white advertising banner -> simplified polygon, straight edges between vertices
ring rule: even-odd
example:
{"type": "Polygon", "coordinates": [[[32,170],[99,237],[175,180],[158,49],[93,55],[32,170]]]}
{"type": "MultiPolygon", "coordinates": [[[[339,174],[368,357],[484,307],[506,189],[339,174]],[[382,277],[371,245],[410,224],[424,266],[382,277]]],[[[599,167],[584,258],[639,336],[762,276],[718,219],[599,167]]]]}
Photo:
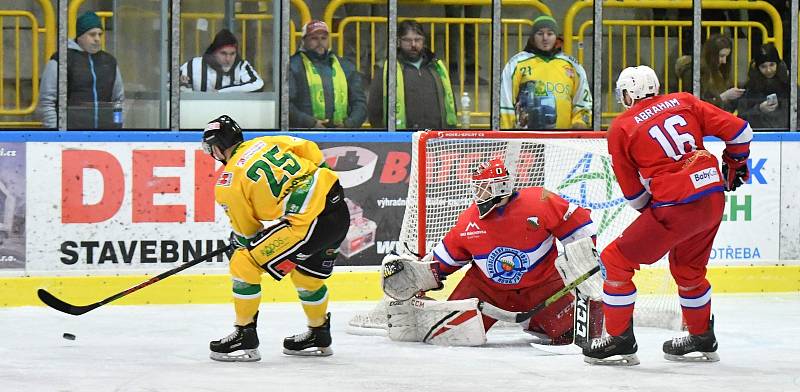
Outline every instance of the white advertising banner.
{"type": "MultiPolygon", "coordinates": [[[[214,203],[213,187],[219,173],[218,164],[199,150],[197,143],[173,142],[28,142],[25,168],[26,188],[26,272],[31,273],[122,273],[126,271],[162,271],[191,260],[226,244],[230,228],[223,210],[214,203]]],[[[725,215],[711,254],[711,265],[743,265],[757,263],[773,264],[779,259],[780,231],[781,143],[777,141],[753,142],[750,158],[751,180],[735,192],[726,193],[725,215]]],[[[195,268],[213,269],[216,273],[227,267],[227,257],[221,256],[195,268]]],[[[709,141],[705,146],[719,157],[725,144],[709,141]]],[[[800,155],[800,143],[782,143],[797,145],[795,157],[800,155]]],[[[795,200],[786,202],[786,206],[797,207],[795,200]]],[[[371,193],[366,199],[378,197],[371,193]]]]}
{"type": "MultiPolygon", "coordinates": [[[[216,162],[201,151],[198,143],[82,143],[28,143],[27,178],[27,268],[28,272],[45,271],[78,271],[161,270],[172,268],[180,261],[189,261],[225,244],[230,229],[224,211],[214,203],[213,187],[217,177],[216,162]]],[[[227,258],[221,256],[197,267],[225,267],[227,258]]]]}
{"type": "MultiPolygon", "coordinates": [[[[710,256],[710,265],[746,265],[761,261],[774,263],[779,257],[780,224],[781,148],[780,141],[751,142],[751,151],[748,163],[751,175],[749,182],[741,186],[734,192],[726,192],[725,213],[710,256]]],[[[706,148],[720,158],[725,145],[723,142],[705,142],[706,148]]]]}

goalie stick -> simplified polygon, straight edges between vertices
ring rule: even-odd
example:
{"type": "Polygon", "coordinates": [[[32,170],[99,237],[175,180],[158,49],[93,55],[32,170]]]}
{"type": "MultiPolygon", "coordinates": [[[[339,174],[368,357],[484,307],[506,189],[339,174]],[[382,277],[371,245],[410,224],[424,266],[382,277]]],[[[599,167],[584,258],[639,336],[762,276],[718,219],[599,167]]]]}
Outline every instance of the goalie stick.
{"type": "Polygon", "coordinates": [[[505,310],[484,301],[479,302],[478,307],[482,313],[497,320],[513,323],[521,323],[529,319],[546,307],[550,305],[564,296],[594,274],[600,271],[600,266],[596,265],[591,269],[577,278],[572,282],[556,292],[542,302],[537,305],[531,310],[523,312],[513,312],[505,310]]]}
{"type": "Polygon", "coordinates": [[[124,291],[115,294],[103,300],[87,305],[76,305],[70,304],[56,297],[44,289],[38,289],[37,294],[39,298],[43,303],[52,308],[65,313],[78,316],[86,313],[97,308],[141,289],[168,277],[196,265],[227,252],[233,248],[231,244],[213,251],[173,269],[166,271],[124,291]]]}

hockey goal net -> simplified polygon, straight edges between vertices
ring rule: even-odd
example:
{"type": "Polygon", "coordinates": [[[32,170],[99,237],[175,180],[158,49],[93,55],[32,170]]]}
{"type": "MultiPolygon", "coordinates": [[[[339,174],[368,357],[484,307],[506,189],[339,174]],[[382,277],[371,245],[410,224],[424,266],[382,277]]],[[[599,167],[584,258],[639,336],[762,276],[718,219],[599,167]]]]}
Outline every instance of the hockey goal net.
{"type": "MultiPolygon", "coordinates": [[[[515,189],[533,186],[542,186],[573,203],[589,209],[598,234],[597,245],[600,251],[622,232],[639,214],[627,204],[618,186],[612,170],[604,133],[598,132],[509,132],[487,131],[425,131],[412,134],[412,158],[407,201],[399,242],[417,254],[425,254],[440,240],[455,223],[459,213],[472,203],[470,175],[479,164],[493,158],[503,158],[514,181],[515,189]]],[[[666,258],[650,266],[643,266],[636,276],[638,291],[635,318],[636,325],[676,329],[681,327],[681,318],[676,289],[667,269],[666,258]]],[[[372,312],[355,316],[350,322],[350,326],[365,328],[385,328],[386,316],[383,304],[378,304],[372,312]]]]}

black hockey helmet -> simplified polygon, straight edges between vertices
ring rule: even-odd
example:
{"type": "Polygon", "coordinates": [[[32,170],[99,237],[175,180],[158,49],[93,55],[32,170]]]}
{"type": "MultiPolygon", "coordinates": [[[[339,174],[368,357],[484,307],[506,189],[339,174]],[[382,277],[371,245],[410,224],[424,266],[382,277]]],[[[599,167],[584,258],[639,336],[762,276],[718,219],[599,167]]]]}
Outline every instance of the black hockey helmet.
{"type": "MultiPolygon", "coordinates": [[[[212,150],[212,146],[216,146],[223,151],[242,142],[243,136],[241,128],[232,118],[227,115],[222,115],[208,123],[203,133],[203,138],[202,142],[203,150],[208,154],[213,156],[212,150]]],[[[225,160],[219,160],[225,165],[225,160]]]]}

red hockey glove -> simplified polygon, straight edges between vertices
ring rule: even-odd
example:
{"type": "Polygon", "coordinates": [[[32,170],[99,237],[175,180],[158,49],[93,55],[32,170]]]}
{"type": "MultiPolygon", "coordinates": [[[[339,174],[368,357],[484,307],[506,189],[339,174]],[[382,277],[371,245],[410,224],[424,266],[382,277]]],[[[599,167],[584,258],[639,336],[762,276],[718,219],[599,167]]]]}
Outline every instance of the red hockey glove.
{"type": "Polygon", "coordinates": [[[747,157],[736,159],[729,155],[727,151],[723,152],[722,174],[724,179],[725,191],[733,191],[740,186],[750,178],[750,173],[747,164],[747,157]]]}

